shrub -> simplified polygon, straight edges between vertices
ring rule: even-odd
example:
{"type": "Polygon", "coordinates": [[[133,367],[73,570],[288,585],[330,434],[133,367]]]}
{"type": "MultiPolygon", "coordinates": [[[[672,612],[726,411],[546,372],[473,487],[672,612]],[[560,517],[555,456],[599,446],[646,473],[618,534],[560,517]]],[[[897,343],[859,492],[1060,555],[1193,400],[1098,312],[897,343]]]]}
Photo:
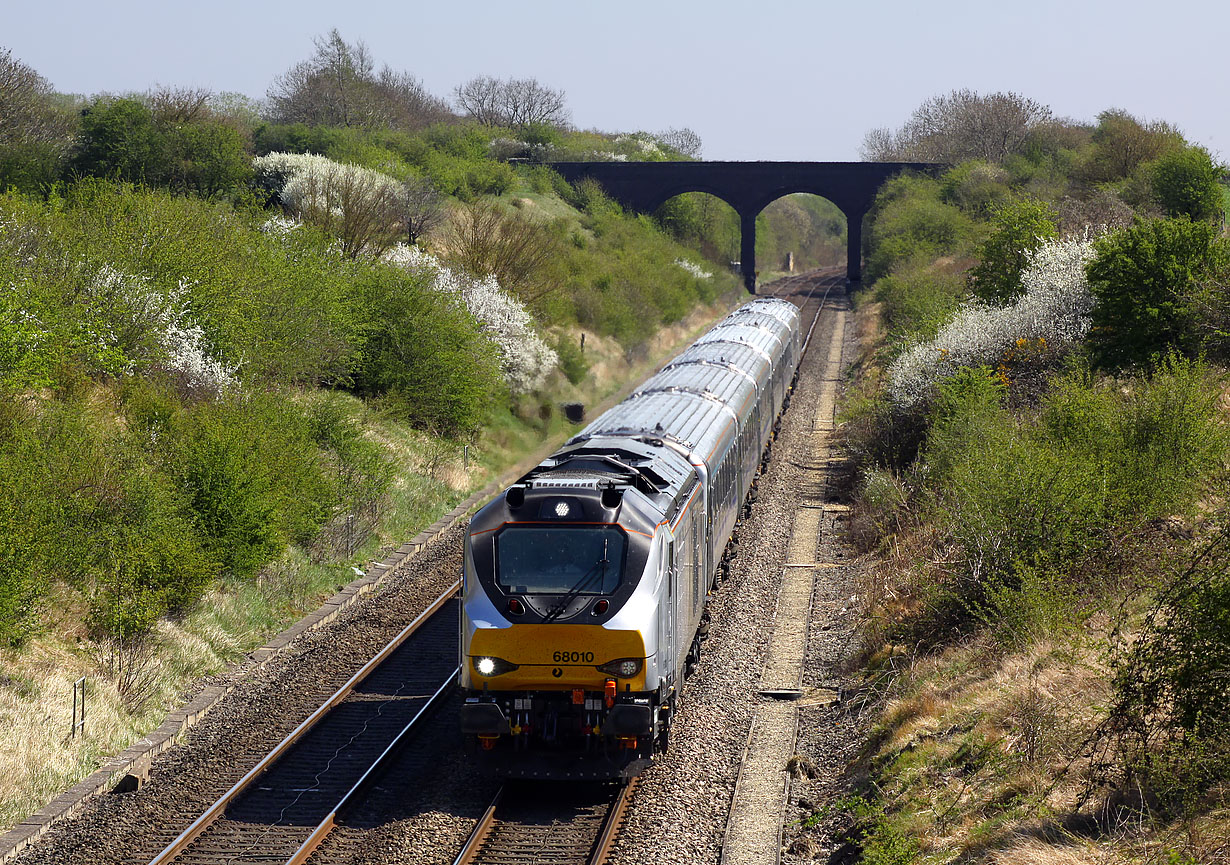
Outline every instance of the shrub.
{"type": "Polygon", "coordinates": [[[367,274],[356,287],[366,316],[365,337],[356,368],[355,383],[361,393],[382,397],[414,425],[448,435],[470,434],[479,427],[500,389],[497,350],[481,333],[472,315],[448,296],[433,289],[422,276],[389,269],[367,274]]]}
{"type": "Polygon", "coordinates": [[[1191,301],[1195,281],[1209,270],[1224,265],[1230,257],[1230,243],[1218,239],[1215,227],[1183,217],[1179,219],[1148,219],[1096,241],[1096,256],[1088,265],[1089,287],[1097,301],[1092,313],[1094,329],[1090,339],[1100,363],[1109,368],[1148,361],[1151,357],[1172,348],[1190,356],[1200,349],[1196,306],[1191,301]]]}
{"type": "Polygon", "coordinates": [[[929,178],[904,175],[886,182],[877,197],[874,216],[868,235],[866,274],[869,279],[877,279],[890,272],[895,265],[913,258],[929,260],[955,253],[973,230],[970,220],[959,209],[940,200],[939,182],[929,178]]]}
{"type": "Polygon", "coordinates": [[[1057,215],[1050,205],[1033,199],[1021,199],[994,209],[992,217],[992,232],[978,249],[979,262],[969,271],[969,283],[973,293],[986,302],[1004,304],[1014,299],[1022,293],[1021,275],[1030,262],[1031,256],[1044,242],[1058,238],[1055,222],[1057,215]]]}
{"type": "MultiPolygon", "coordinates": [[[[945,172],[941,180],[941,197],[944,202],[959,207],[965,212],[982,216],[990,214],[1010,193],[1009,175],[1004,167],[978,160],[968,160],[945,172]]],[[[1012,156],[1012,160],[1021,160],[1020,156],[1012,156]]]]}
{"type": "Polygon", "coordinates": [[[1194,221],[1217,221],[1224,211],[1219,181],[1222,171],[1213,161],[1207,150],[1198,146],[1189,146],[1164,155],[1151,165],[1148,172],[1152,193],[1168,217],[1186,216],[1194,221]]]}
{"type": "Polygon", "coordinates": [[[932,340],[908,347],[889,367],[888,391],[894,405],[902,410],[927,402],[936,383],[965,366],[998,366],[1006,382],[1009,375],[1029,367],[1047,367],[1063,354],[1076,349],[1089,329],[1092,300],[1085,278],[1084,265],[1092,254],[1093,244],[1089,240],[1050,241],[1035,251],[1022,278],[1024,295],[1002,308],[973,303],[959,310],[932,340]]]}
{"type": "Polygon", "coordinates": [[[931,413],[922,475],[936,516],[961,553],[948,557],[950,577],[946,590],[958,609],[1009,630],[1009,640],[1030,637],[1070,619],[1083,598],[1096,597],[1107,548],[1160,517],[1191,512],[1230,451],[1230,436],[1222,425],[1219,407],[1220,383],[1204,365],[1170,357],[1151,378],[1094,386],[1087,373],[1076,373],[1058,381],[1041,406],[1038,422],[1020,421],[1002,407],[1004,386],[989,369],[964,369],[941,384],[931,413]]]}
{"type": "Polygon", "coordinates": [[[588,375],[590,363],[577,343],[567,334],[560,334],[556,341],[555,351],[559,359],[559,368],[571,384],[578,385],[588,375]]]}
{"type": "Polygon", "coordinates": [[[913,340],[933,338],[941,327],[959,307],[965,295],[963,280],[957,275],[945,272],[933,266],[926,266],[916,262],[901,264],[875,283],[876,299],[882,303],[884,316],[891,331],[890,345],[904,345],[913,340]]]}
{"type": "Polygon", "coordinates": [[[333,502],[319,462],[318,450],[312,446],[309,424],[301,409],[282,397],[271,394],[228,397],[216,403],[200,403],[177,415],[172,431],[171,469],[190,496],[190,508],[206,549],[233,577],[252,578],[260,567],[280,554],[289,541],[306,541],[328,517],[333,502]]]}
{"type": "Polygon", "coordinates": [[[262,185],[269,189],[278,189],[281,202],[305,221],[338,237],[347,256],[354,259],[363,254],[378,256],[395,243],[402,233],[400,205],[402,188],[394,178],[386,174],[357,166],[335,162],[324,157],[304,154],[272,153],[252,161],[262,185]]]}
{"type": "Polygon", "coordinates": [[[524,305],[514,297],[502,290],[494,275],[478,279],[445,267],[432,256],[414,247],[399,246],[391,250],[387,260],[426,281],[435,290],[462,303],[479,323],[483,331],[499,349],[501,369],[506,382],[514,393],[523,393],[540,388],[558,362],[558,357],[534,331],[532,318],[524,305]]]}
{"type": "Polygon", "coordinates": [[[1194,551],[1186,564],[1161,587],[1140,629],[1120,632],[1112,654],[1113,698],[1102,729],[1095,775],[1118,790],[1144,793],[1144,806],[1166,820],[1200,809],[1207,797],[1230,781],[1230,644],[1224,637],[1230,625],[1230,555],[1226,554],[1228,537],[1223,527],[1211,540],[1194,551]]]}
{"type": "Polygon", "coordinates": [[[544,226],[507,211],[494,200],[482,199],[464,206],[454,215],[449,232],[450,247],[449,262],[453,268],[462,270],[479,280],[493,275],[502,287],[517,294],[525,301],[531,302],[556,286],[542,283],[543,269],[547,261],[558,252],[555,238],[544,226]]]}

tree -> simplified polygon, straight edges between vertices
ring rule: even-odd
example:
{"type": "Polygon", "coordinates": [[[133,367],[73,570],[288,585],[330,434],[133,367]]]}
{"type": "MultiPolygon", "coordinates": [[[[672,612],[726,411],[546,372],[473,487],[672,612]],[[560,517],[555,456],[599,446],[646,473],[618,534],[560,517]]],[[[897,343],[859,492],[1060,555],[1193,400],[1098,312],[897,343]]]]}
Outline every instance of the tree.
{"type": "Polygon", "coordinates": [[[687,127],[677,129],[672,127],[660,133],[656,136],[659,141],[680,155],[690,159],[700,159],[703,148],[701,137],[694,131],[687,127]]]}
{"type": "Polygon", "coordinates": [[[51,84],[30,67],[14,59],[10,50],[0,50],[0,189],[12,185],[27,192],[45,188],[55,181],[61,165],[71,146],[74,124],[71,114],[56,104],[51,84]]]}
{"type": "Polygon", "coordinates": [[[73,165],[81,173],[94,176],[113,177],[134,182],[156,183],[165,176],[167,168],[164,141],[155,125],[152,111],[139,101],[126,98],[108,100],[101,97],[83,111],[80,137],[73,165]]]}
{"type": "Polygon", "coordinates": [[[1218,181],[1222,172],[1205,149],[1198,146],[1189,146],[1179,150],[1170,151],[1153,163],[1149,172],[1150,184],[1155,197],[1167,215],[1174,217],[1186,215],[1193,220],[1216,220],[1223,212],[1221,189],[1218,181]]]}
{"type": "Polygon", "coordinates": [[[1143,163],[1159,158],[1165,153],[1183,147],[1183,138],[1176,128],[1162,121],[1144,123],[1122,109],[1108,109],[1097,116],[1098,124],[1091,135],[1096,148],[1083,173],[1089,182],[1105,182],[1127,178],[1143,163]]]}
{"type": "Polygon", "coordinates": [[[386,126],[406,130],[413,130],[450,117],[447,104],[427,92],[421,83],[407,72],[396,72],[385,66],[377,74],[373,60],[364,42],[347,43],[335,27],[327,36],[315,38],[316,53],[310,58],[297,64],[275,80],[268,93],[274,119],[280,123],[303,123],[311,126],[376,127],[386,126]]]}
{"type": "Polygon", "coordinates": [[[1029,264],[1032,253],[1046,241],[1058,237],[1055,221],[1058,216],[1048,203],[1026,198],[1001,206],[994,211],[992,232],[979,249],[980,260],[969,272],[969,286],[975,295],[990,303],[1003,304],[1015,299],[1022,292],[1021,275],[1029,264]]]}
{"type": "Polygon", "coordinates": [[[983,96],[972,90],[962,89],[929,99],[919,106],[900,130],[874,129],[865,137],[862,147],[863,157],[880,161],[902,160],[952,162],[975,159],[1001,164],[1007,156],[1023,150],[1033,130],[1051,119],[1050,107],[1013,92],[996,92],[983,96]]]}
{"type": "Polygon", "coordinates": [[[1096,241],[1096,257],[1088,266],[1089,286],[1097,301],[1092,314],[1093,328],[1089,337],[1102,365],[1116,367],[1145,361],[1172,348],[1189,356],[1200,351],[1199,306],[1195,301],[1197,281],[1210,271],[1224,268],[1230,260],[1230,242],[1217,238],[1217,230],[1208,222],[1195,222],[1183,217],[1176,219],[1162,218],[1138,221],[1132,226],[1096,241]]]}
{"type": "Polygon", "coordinates": [[[164,133],[166,153],[166,184],[178,192],[191,192],[204,197],[220,195],[245,187],[253,173],[245,139],[233,126],[222,121],[208,120],[173,126],[164,133]]]}
{"type": "Polygon", "coordinates": [[[407,242],[412,245],[441,224],[446,214],[444,197],[427,178],[412,176],[403,181],[396,195],[395,212],[403,227],[407,242]]]}
{"type": "Polygon", "coordinates": [[[520,129],[540,124],[562,127],[567,125],[569,118],[564,91],[550,89],[533,78],[504,80],[488,76],[478,76],[455,88],[454,94],[457,105],[465,114],[483,125],[512,127],[520,129]]]}
{"type": "Polygon", "coordinates": [[[11,50],[0,50],[0,119],[0,145],[25,144],[39,144],[66,147],[71,136],[72,122],[65,112],[58,109],[53,100],[54,92],[49,82],[30,67],[13,58],[11,50]]]}

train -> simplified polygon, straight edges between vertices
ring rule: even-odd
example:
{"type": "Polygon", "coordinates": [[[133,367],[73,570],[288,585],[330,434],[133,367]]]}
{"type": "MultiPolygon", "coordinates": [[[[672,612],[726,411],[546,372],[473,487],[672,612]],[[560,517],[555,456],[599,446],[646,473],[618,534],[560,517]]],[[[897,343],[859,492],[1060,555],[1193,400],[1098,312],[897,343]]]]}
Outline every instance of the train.
{"type": "Polygon", "coordinates": [[[783,299],[759,297],[732,311],[613,408],[605,412],[475,514],[465,539],[460,612],[460,729],[477,758],[501,776],[546,779],[613,779],[635,777],[667,746],[683,682],[696,665],[708,629],[706,599],[718,581],[724,553],[793,386],[804,343],[799,307],[783,299]]]}

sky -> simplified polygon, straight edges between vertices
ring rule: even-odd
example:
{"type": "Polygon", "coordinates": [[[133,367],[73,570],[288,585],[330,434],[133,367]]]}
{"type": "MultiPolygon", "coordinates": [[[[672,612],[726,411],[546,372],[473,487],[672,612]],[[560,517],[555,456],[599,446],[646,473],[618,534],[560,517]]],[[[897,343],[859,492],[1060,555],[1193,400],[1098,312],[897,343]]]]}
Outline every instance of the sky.
{"type": "Polygon", "coordinates": [[[336,27],[347,41],[365,41],[377,63],[413,73],[435,94],[450,99],[453,88],[475,75],[530,78],[565,92],[575,126],[622,132],[688,127],[702,136],[704,159],[854,161],[868,129],[900,126],[925,99],[960,88],[1016,92],[1050,106],[1056,116],[1090,121],[1104,108],[1122,108],[1143,119],[1165,119],[1224,161],[1230,161],[1230,4],[1226,0],[1147,2],[1136,0],[1036,0],[1008,3],[991,0],[854,0],[844,3],[791,0],[620,0],[522,0],[518,3],[483,0],[405,0],[401,3],[258,0],[187,3],[143,0],[0,0],[0,46],[50,80],[58,91],[80,93],[143,91],[155,85],[200,86],[262,98],[275,77],[313,53],[313,39],[336,27]]]}

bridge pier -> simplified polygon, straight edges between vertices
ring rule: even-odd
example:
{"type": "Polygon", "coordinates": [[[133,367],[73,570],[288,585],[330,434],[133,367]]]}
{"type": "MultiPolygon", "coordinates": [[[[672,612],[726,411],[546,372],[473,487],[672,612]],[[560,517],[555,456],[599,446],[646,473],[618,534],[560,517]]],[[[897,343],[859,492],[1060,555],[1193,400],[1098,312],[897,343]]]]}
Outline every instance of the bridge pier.
{"type": "Polygon", "coordinates": [[[755,257],[756,221],[759,211],[740,211],[741,235],[741,254],[740,265],[746,289],[751,294],[756,294],[756,266],[755,257]]]}
{"type": "Polygon", "coordinates": [[[861,244],[863,219],[867,211],[847,212],[847,280],[851,283],[861,283],[861,244]]]}

